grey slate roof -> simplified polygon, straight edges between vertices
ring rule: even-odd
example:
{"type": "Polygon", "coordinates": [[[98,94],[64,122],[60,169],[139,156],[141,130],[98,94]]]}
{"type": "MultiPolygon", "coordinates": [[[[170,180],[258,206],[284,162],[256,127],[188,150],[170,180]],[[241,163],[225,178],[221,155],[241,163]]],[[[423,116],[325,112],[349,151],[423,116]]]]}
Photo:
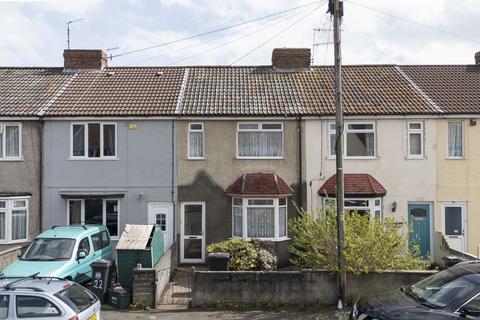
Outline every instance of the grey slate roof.
{"type": "Polygon", "coordinates": [[[4,67],[0,69],[0,116],[37,116],[38,112],[48,104],[51,98],[55,96],[72,75],[63,73],[63,68],[28,68],[4,67]]]}

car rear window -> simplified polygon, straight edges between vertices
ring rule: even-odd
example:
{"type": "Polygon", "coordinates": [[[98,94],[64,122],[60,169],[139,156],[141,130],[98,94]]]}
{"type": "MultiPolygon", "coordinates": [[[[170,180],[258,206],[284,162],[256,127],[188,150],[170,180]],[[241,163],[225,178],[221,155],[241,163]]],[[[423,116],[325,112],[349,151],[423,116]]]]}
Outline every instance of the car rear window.
{"type": "Polygon", "coordinates": [[[85,288],[81,286],[76,284],[72,284],[72,285],[56,293],[55,296],[61,300],[74,310],[77,314],[85,310],[94,304],[98,299],[95,295],[85,288]]]}

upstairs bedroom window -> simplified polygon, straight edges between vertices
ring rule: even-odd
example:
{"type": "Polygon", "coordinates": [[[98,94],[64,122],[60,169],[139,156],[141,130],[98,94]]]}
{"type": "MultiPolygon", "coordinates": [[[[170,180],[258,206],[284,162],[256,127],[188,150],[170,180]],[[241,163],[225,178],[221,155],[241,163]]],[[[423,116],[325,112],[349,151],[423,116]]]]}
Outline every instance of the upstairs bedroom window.
{"type": "MultiPolygon", "coordinates": [[[[360,158],[358,159],[372,158],[376,158],[376,130],[374,122],[346,122],[343,137],[343,145],[344,147],[343,154],[345,158],[360,158]]],[[[333,157],[335,156],[336,133],[335,128],[335,123],[329,123],[328,131],[329,141],[329,155],[333,157]]]]}
{"type": "Polygon", "coordinates": [[[408,134],[407,138],[408,142],[408,155],[407,153],[408,158],[424,158],[424,127],[423,122],[408,122],[408,134]]]}
{"type": "Polygon", "coordinates": [[[462,159],[464,156],[464,134],[463,121],[449,121],[448,124],[448,158],[455,159],[462,159]]]}
{"type": "Polygon", "coordinates": [[[21,160],[21,124],[5,123],[0,123],[0,160],[21,160]]]}
{"type": "Polygon", "coordinates": [[[283,145],[283,123],[257,122],[255,123],[237,123],[237,157],[245,159],[278,159],[283,158],[284,154],[283,145]]]}
{"type": "Polygon", "coordinates": [[[115,123],[73,123],[71,127],[71,158],[76,159],[115,159],[117,155],[117,129],[115,123]]]}
{"type": "Polygon", "coordinates": [[[189,123],[188,140],[188,159],[204,159],[204,132],[203,123],[189,123]]]}

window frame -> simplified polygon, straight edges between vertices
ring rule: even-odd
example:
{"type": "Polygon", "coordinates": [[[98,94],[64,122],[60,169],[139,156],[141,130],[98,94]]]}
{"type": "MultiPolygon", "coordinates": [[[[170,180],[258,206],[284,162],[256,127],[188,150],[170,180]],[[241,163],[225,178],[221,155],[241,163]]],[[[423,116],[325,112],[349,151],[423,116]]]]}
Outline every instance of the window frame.
{"type": "Polygon", "coordinates": [[[463,120],[451,120],[447,121],[447,128],[446,132],[447,138],[447,145],[446,143],[447,151],[447,159],[456,160],[460,160],[465,159],[465,125],[463,120]],[[451,123],[461,123],[462,131],[462,155],[460,156],[450,156],[449,149],[450,138],[449,133],[449,124],[451,123]]]}
{"type": "Polygon", "coordinates": [[[118,126],[116,122],[86,121],[88,122],[74,122],[70,123],[70,158],[68,159],[75,160],[118,160],[118,126]],[[89,124],[100,124],[100,157],[89,157],[88,154],[89,145],[88,134],[88,130],[89,124]],[[115,128],[115,156],[104,156],[104,125],[113,125],[115,128]],[[74,156],[73,151],[73,127],[76,125],[84,125],[84,156],[74,156]]]}
{"type": "Polygon", "coordinates": [[[29,213],[30,197],[20,196],[16,197],[0,197],[0,201],[6,201],[6,207],[0,209],[0,212],[5,212],[5,239],[0,239],[0,244],[11,244],[27,242],[29,238],[29,213]],[[26,210],[26,224],[25,228],[26,228],[25,238],[21,239],[17,239],[13,240],[12,237],[12,216],[15,210],[26,210]],[[25,207],[20,207],[14,208],[12,203],[17,200],[21,200],[26,201],[25,207]]]}
{"type": "MultiPolygon", "coordinates": [[[[377,125],[375,121],[345,121],[344,124],[344,128],[342,136],[343,141],[343,149],[342,151],[343,159],[355,159],[359,160],[378,159],[377,152],[377,125]],[[347,156],[347,133],[373,133],[374,145],[374,152],[373,156],[347,156]],[[348,125],[359,125],[357,124],[366,125],[372,124],[373,128],[371,129],[348,129],[348,125]]],[[[334,130],[331,129],[331,125],[336,123],[330,120],[327,124],[327,134],[328,154],[327,158],[334,159],[336,158],[336,154],[331,153],[333,147],[331,141],[331,135],[336,135],[336,129],[334,130]]]]}
{"type": "Polygon", "coordinates": [[[204,160],[205,158],[205,140],[204,123],[202,122],[189,122],[188,125],[188,137],[187,146],[188,144],[187,151],[187,159],[192,160],[204,160]],[[196,157],[190,156],[190,136],[191,132],[201,132],[202,134],[202,156],[200,157],[196,157]],[[201,125],[203,129],[191,129],[191,125],[201,125]]]}
{"type": "Polygon", "coordinates": [[[288,240],[288,197],[272,198],[261,198],[251,197],[247,198],[239,197],[231,197],[232,205],[232,238],[236,239],[240,239],[240,238],[249,240],[254,239],[259,239],[265,241],[279,241],[288,240]],[[274,237],[252,238],[248,237],[248,208],[274,208],[274,237]],[[235,236],[235,216],[234,207],[242,207],[242,236],[235,236]],[[279,236],[280,232],[279,219],[279,207],[285,207],[286,224],[285,226],[286,230],[285,232],[285,236],[279,236]],[[248,200],[272,200],[274,204],[270,205],[250,205],[248,200]],[[234,204],[235,199],[240,199],[242,202],[242,206],[234,204]],[[285,199],[285,205],[279,205],[280,199],[285,199]]]}
{"type": "MultiPolygon", "coordinates": [[[[379,217],[381,222],[384,220],[383,203],[383,197],[373,197],[351,198],[352,197],[344,199],[344,210],[366,210],[368,207],[370,219],[376,218],[376,211],[380,211],[379,217]],[[369,205],[367,206],[347,206],[345,203],[348,201],[368,201],[369,205]],[[374,204],[379,199],[379,205],[374,204]]],[[[333,200],[335,203],[336,197],[322,197],[323,211],[325,215],[328,207],[327,202],[333,200]]]]}
{"type": "Polygon", "coordinates": [[[407,121],[407,159],[424,159],[425,157],[425,126],[423,121],[407,121]],[[414,134],[420,134],[420,143],[421,153],[419,154],[411,154],[411,135],[414,134]],[[412,124],[418,124],[422,127],[419,129],[411,129],[410,126],[412,124]]]}
{"type": "MultiPolygon", "coordinates": [[[[102,225],[106,226],[106,201],[117,201],[117,236],[110,235],[110,239],[118,240],[120,236],[120,215],[121,211],[120,206],[120,198],[102,198],[102,225]]],[[[92,199],[96,198],[83,198],[81,199],[67,199],[67,216],[66,221],[67,225],[70,225],[70,202],[75,201],[80,201],[81,205],[80,224],[85,224],[85,200],[92,199]]]]}
{"type": "Polygon", "coordinates": [[[2,139],[1,143],[2,149],[0,153],[2,156],[0,157],[0,161],[23,161],[22,136],[22,123],[18,122],[0,122],[0,126],[4,127],[3,128],[3,132],[0,134],[2,135],[1,139],[2,139]],[[7,157],[6,154],[6,127],[18,127],[19,129],[19,155],[15,157],[7,157]]]}
{"type": "Polygon", "coordinates": [[[285,145],[284,147],[285,141],[284,124],[283,122],[269,121],[238,121],[236,127],[236,159],[244,159],[257,160],[268,159],[272,160],[277,159],[285,159],[285,145]],[[239,132],[282,132],[282,143],[281,149],[282,156],[239,156],[239,132]],[[282,129],[263,129],[263,124],[273,124],[280,125],[282,129]],[[244,124],[251,125],[258,125],[257,129],[240,129],[240,125],[244,124]]]}

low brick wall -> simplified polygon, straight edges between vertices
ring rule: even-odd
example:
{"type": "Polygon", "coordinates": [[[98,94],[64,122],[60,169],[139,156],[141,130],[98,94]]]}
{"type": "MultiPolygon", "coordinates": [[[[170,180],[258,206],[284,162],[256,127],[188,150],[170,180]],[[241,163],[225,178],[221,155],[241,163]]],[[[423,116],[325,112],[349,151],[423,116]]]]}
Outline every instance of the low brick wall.
{"type": "MultiPolygon", "coordinates": [[[[229,303],[253,305],[309,305],[313,304],[330,305],[336,304],[337,296],[337,277],[336,273],[321,271],[297,271],[249,272],[198,271],[193,274],[192,297],[192,307],[215,305],[219,303],[229,303]]],[[[349,300],[353,300],[360,295],[394,289],[404,285],[412,284],[436,272],[434,271],[397,271],[393,272],[374,273],[359,275],[347,274],[347,296],[349,300]]]]}
{"type": "Polygon", "coordinates": [[[155,268],[136,268],[133,270],[132,289],[132,303],[151,307],[155,307],[156,278],[156,272],[155,268]]]}
{"type": "Polygon", "coordinates": [[[19,246],[14,246],[10,248],[0,251],[0,271],[4,269],[9,265],[14,262],[17,258],[18,253],[25,247],[21,245],[17,245],[19,246]]]}

